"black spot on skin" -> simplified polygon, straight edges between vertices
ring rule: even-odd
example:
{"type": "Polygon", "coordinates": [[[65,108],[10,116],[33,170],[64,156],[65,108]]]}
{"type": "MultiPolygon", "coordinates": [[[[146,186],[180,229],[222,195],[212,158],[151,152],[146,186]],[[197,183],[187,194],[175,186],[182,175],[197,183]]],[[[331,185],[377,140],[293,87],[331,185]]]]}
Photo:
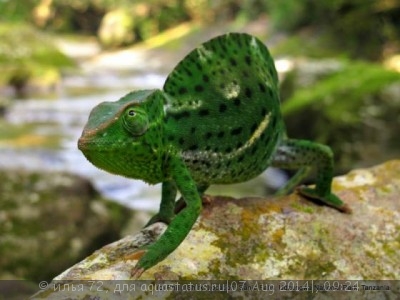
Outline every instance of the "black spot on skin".
{"type": "Polygon", "coordinates": [[[239,135],[242,131],[242,127],[238,127],[231,130],[231,135],[239,135]]]}
{"type": "Polygon", "coordinates": [[[245,89],[245,93],[246,97],[251,98],[252,96],[252,92],[250,88],[246,87],[245,89]]]}
{"type": "Polygon", "coordinates": [[[188,111],[183,111],[175,114],[171,114],[171,117],[175,119],[176,120],[180,120],[181,118],[190,117],[190,112],[188,111]]]}
{"type": "Polygon", "coordinates": [[[219,112],[222,113],[226,111],[227,109],[227,105],[223,103],[221,104],[220,104],[219,108],[219,112]]]}
{"type": "Polygon", "coordinates": [[[248,55],[246,55],[245,60],[247,65],[251,65],[251,57],[248,55]]]}
{"type": "Polygon", "coordinates": [[[268,67],[268,69],[271,75],[273,75],[275,73],[274,66],[271,62],[268,67]]]}
{"type": "Polygon", "coordinates": [[[224,131],[220,131],[217,136],[219,138],[220,138],[224,137],[224,133],[225,135],[224,131]]]}
{"type": "Polygon", "coordinates": [[[258,124],[256,123],[254,123],[251,128],[251,133],[254,133],[258,127],[258,124]]]}
{"type": "Polygon", "coordinates": [[[225,45],[225,43],[224,45],[222,39],[221,42],[221,47],[223,51],[223,53],[227,53],[228,51],[228,50],[225,45]]]}
{"type": "Polygon", "coordinates": [[[276,127],[278,118],[274,117],[273,117],[271,121],[271,125],[273,129],[274,128],[276,127]]]}
{"type": "Polygon", "coordinates": [[[205,138],[208,139],[210,139],[212,136],[213,135],[212,132],[208,132],[205,134],[205,138]]]}
{"type": "Polygon", "coordinates": [[[266,140],[267,136],[267,132],[265,130],[261,135],[261,140],[266,140]]]}
{"type": "Polygon", "coordinates": [[[209,110],[207,109],[201,109],[199,112],[199,116],[203,117],[209,115],[209,110]]]}
{"type": "Polygon", "coordinates": [[[195,91],[198,92],[203,92],[204,91],[204,87],[201,85],[196,85],[195,87],[195,91]]]}
{"type": "Polygon", "coordinates": [[[230,58],[230,63],[234,66],[238,65],[237,64],[236,60],[232,58],[230,58]]]}
{"type": "Polygon", "coordinates": [[[267,114],[267,110],[264,106],[261,111],[261,116],[265,116],[267,114]]]}
{"type": "Polygon", "coordinates": [[[264,84],[260,82],[259,85],[260,91],[264,93],[266,92],[266,88],[264,84]]]}
{"type": "Polygon", "coordinates": [[[239,106],[241,105],[241,102],[239,98],[235,98],[233,102],[234,102],[234,105],[239,106]]]}
{"type": "Polygon", "coordinates": [[[237,35],[236,34],[235,39],[240,49],[242,46],[242,42],[241,35],[237,35]]]}
{"type": "Polygon", "coordinates": [[[207,75],[203,75],[203,81],[205,82],[209,82],[209,77],[207,75]]]}
{"type": "Polygon", "coordinates": [[[191,71],[187,68],[184,68],[184,69],[188,76],[192,77],[193,75],[191,71]]]}
{"type": "Polygon", "coordinates": [[[254,155],[258,148],[255,144],[251,150],[251,155],[254,155]]]}
{"type": "Polygon", "coordinates": [[[198,62],[196,62],[196,65],[199,70],[202,71],[202,67],[200,63],[198,62]]]}
{"type": "Polygon", "coordinates": [[[184,143],[184,139],[182,137],[178,139],[180,140],[178,141],[180,145],[183,145],[184,143]]]}
{"type": "Polygon", "coordinates": [[[273,92],[271,88],[268,89],[268,94],[270,98],[273,98],[274,97],[273,92]]]}
{"type": "Polygon", "coordinates": [[[185,87],[181,87],[179,90],[179,94],[182,95],[186,93],[187,93],[187,89],[185,87]]]}

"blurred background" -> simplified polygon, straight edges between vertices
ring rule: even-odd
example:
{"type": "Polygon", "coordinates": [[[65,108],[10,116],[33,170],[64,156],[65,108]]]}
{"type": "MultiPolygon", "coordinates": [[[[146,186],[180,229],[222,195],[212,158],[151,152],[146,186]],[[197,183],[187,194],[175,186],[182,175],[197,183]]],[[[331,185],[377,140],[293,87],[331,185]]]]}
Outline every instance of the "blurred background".
{"type": "MultiPolygon", "coordinates": [[[[335,154],[336,174],[342,174],[354,168],[371,166],[400,156],[400,2],[396,0],[336,0],[326,1],[304,0],[212,0],[0,0],[0,279],[27,279],[33,282],[50,279],[93,251],[127,233],[137,230],[158,207],[160,198],[160,186],[151,187],[139,181],[129,180],[100,171],[85,160],[75,145],[92,107],[103,101],[114,101],[133,89],[161,88],[167,75],[184,55],[201,43],[217,35],[232,31],[247,32],[260,38],[272,51],[280,77],[282,107],[289,137],[314,140],[331,146],[335,154]]],[[[287,175],[275,169],[248,183],[234,186],[214,187],[211,192],[239,197],[243,195],[266,195],[284,182],[287,175]]]]}

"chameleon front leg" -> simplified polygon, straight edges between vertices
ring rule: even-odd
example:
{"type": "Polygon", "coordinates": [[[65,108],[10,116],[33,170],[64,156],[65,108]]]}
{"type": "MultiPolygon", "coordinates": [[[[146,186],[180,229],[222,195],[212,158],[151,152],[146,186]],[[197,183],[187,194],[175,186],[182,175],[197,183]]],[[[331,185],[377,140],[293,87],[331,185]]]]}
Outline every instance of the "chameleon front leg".
{"type": "MultiPolygon", "coordinates": [[[[175,216],[162,236],[153,244],[147,247],[145,254],[140,259],[131,274],[133,278],[138,278],[144,271],[153,266],[165,258],[177,248],[185,238],[190,231],[201,211],[202,207],[201,199],[197,190],[196,184],[191,177],[189,172],[180,158],[171,158],[169,164],[169,168],[172,174],[172,178],[186,203],[186,207],[175,216]]],[[[169,204],[167,209],[170,209],[169,204]]]]}
{"type": "Polygon", "coordinates": [[[287,139],[283,139],[277,148],[272,160],[271,165],[278,168],[291,169],[300,168],[299,172],[287,183],[283,190],[286,190],[286,187],[291,187],[298,183],[308,172],[311,167],[315,167],[317,171],[316,185],[315,188],[311,188],[303,186],[298,188],[299,193],[306,197],[319,200],[326,204],[335,208],[343,212],[350,213],[351,210],[341,199],[331,192],[331,185],[333,177],[333,154],[330,148],[324,145],[304,140],[287,139]]]}

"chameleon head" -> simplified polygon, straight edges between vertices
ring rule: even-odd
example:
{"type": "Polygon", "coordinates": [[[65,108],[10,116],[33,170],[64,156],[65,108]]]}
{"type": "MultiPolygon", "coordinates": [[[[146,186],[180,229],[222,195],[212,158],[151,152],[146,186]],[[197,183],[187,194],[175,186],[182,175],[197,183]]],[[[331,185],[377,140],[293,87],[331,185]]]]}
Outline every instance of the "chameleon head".
{"type": "Polygon", "coordinates": [[[160,164],[162,153],[162,147],[161,127],[163,115],[163,103],[161,92],[157,90],[143,90],[131,92],[116,102],[104,102],[95,107],[91,112],[87,123],[78,142],[78,147],[92,164],[99,168],[115,174],[133,178],[141,179],[150,183],[156,183],[161,175],[160,164]]]}

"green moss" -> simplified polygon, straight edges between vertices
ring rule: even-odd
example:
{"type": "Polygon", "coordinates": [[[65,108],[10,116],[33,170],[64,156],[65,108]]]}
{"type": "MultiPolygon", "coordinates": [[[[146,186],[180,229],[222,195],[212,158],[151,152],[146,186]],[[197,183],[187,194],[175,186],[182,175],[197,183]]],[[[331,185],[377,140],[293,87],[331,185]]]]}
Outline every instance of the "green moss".
{"type": "Polygon", "coordinates": [[[292,204],[291,202],[291,207],[295,209],[300,212],[303,212],[311,214],[315,212],[315,210],[312,206],[308,206],[303,204],[301,204],[298,202],[293,202],[292,204]]]}
{"type": "Polygon", "coordinates": [[[331,273],[336,270],[336,266],[331,262],[326,262],[319,260],[309,260],[308,262],[307,260],[305,271],[304,278],[311,279],[319,279],[323,278],[324,275],[331,273]]]}
{"type": "Polygon", "coordinates": [[[73,62],[66,56],[59,51],[53,44],[50,37],[36,30],[31,25],[15,23],[10,24],[0,23],[0,38],[2,42],[0,49],[0,67],[2,71],[0,75],[0,85],[13,85],[17,87],[23,86],[28,82],[32,80],[43,86],[55,84],[58,82],[60,75],[60,69],[73,66],[73,62]]]}

